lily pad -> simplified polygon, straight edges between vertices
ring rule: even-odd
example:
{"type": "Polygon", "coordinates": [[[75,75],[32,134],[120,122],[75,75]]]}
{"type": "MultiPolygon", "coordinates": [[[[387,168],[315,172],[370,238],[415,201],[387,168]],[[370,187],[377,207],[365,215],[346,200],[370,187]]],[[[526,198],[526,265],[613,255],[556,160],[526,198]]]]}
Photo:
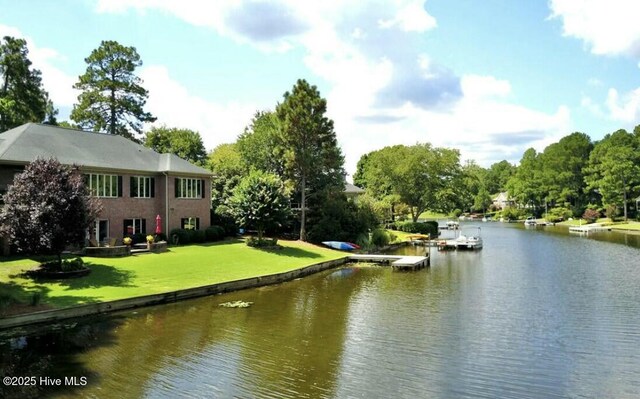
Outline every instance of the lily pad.
{"type": "Polygon", "coordinates": [[[238,301],[227,302],[219,304],[219,306],[231,308],[245,308],[249,307],[254,303],[252,302],[247,302],[238,300],[238,301]]]}

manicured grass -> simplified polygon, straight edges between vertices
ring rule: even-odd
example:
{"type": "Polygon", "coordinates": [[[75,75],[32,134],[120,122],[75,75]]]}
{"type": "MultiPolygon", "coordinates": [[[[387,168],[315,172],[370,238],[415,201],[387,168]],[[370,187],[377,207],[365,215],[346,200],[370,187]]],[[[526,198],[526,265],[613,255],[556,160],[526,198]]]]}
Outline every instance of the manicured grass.
{"type": "Polygon", "coordinates": [[[572,220],[563,221],[558,223],[557,224],[557,225],[566,226],[574,226],[585,225],[589,223],[585,220],[581,219],[574,219],[572,220]]]}
{"type": "Polygon", "coordinates": [[[423,219],[434,220],[440,219],[453,218],[453,216],[447,215],[443,213],[439,213],[427,211],[420,214],[419,219],[423,219]]]}
{"type": "Polygon", "coordinates": [[[408,236],[412,234],[412,233],[403,232],[398,230],[393,230],[387,229],[388,232],[393,234],[395,236],[395,240],[392,241],[392,243],[396,243],[404,241],[406,241],[408,236]]]}
{"type": "Polygon", "coordinates": [[[627,230],[640,231],[640,222],[628,222],[630,223],[626,223],[618,224],[610,226],[612,230],[627,230]]]}
{"type": "Polygon", "coordinates": [[[0,263],[0,296],[9,296],[28,303],[35,292],[39,292],[42,304],[57,307],[66,307],[80,304],[113,300],[165,292],[223,282],[289,271],[313,264],[344,257],[345,253],[295,241],[278,241],[285,248],[280,250],[262,250],[249,247],[239,239],[220,243],[173,247],[168,252],[159,254],[144,254],[122,258],[82,258],[93,271],[88,276],[76,279],[51,281],[34,281],[21,275],[23,271],[34,267],[39,263],[32,259],[12,259],[0,263]]]}

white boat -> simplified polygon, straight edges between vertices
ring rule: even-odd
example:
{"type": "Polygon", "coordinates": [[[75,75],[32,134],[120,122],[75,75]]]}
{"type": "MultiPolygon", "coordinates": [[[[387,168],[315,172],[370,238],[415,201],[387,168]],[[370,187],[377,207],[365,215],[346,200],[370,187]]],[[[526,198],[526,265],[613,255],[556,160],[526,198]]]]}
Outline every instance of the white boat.
{"type": "Polygon", "coordinates": [[[456,221],[447,221],[446,224],[448,230],[455,230],[459,229],[460,223],[456,221]]]}
{"type": "Polygon", "coordinates": [[[536,217],[530,216],[524,221],[524,225],[527,226],[536,226],[537,224],[537,222],[535,218],[536,217]]]}
{"type": "Polygon", "coordinates": [[[447,240],[444,245],[447,247],[454,247],[457,249],[467,249],[471,250],[480,249],[483,247],[483,241],[481,237],[480,231],[481,231],[480,227],[476,227],[476,232],[467,233],[466,232],[474,229],[466,227],[457,238],[451,240],[447,240]]]}

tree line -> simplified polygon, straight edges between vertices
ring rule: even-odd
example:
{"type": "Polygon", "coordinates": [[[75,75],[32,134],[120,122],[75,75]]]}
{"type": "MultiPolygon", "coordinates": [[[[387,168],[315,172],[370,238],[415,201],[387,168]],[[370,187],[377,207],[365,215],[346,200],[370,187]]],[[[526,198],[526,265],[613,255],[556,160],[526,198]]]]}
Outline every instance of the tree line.
{"type": "Polygon", "coordinates": [[[606,216],[611,218],[622,217],[626,220],[632,211],[638,216],[634,201],[640,194],[640,125],[631,133],[622,129],[606,135],[603,139],[594,142],[584,133],[576,132],[568,135],[539,152],[532,148],[526,150],[517,166],[503,160],[485,169],[471,160],[461,164],[456,149],[436,148],[427,143],[410,146],[400,145],[391,146],[365,154],[358,162],[354,183],[364,188],[387,220],[409,215],[415,222],[423,211],[449,213],[498,211],[492,200],[501,192],[505,192],[513,205],[504,212],[506,217],[532,215],[558,220],[589,215],[588,219],[606,216]]]}

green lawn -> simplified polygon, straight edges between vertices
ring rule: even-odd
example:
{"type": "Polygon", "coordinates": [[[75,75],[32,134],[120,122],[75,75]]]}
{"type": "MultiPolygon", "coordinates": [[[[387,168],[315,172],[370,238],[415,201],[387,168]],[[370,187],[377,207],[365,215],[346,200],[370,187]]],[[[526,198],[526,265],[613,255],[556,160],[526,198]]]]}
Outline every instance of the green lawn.
{"type": "Polygon", "coordinates": [[[447,215],[443,213],[439,213],[428,211],[427,211],[420,214],[419,219],[435,220],[440,219],[444,219],[452,217],[447,215]]]}
{"type": "Polygon", "coordinates": [[[278,241],[285,248],[280,250],[262,250],[248,247],[243,241],[237,240],[219,243],[196,245],[181,247],[171,247],[168,252],[159,254],[144,254],[121,258],[83,258],[92,270],[91,274],[83,278],[42,282],[36,282],[21,275],[23,271],[32,268],[38,264],[34,259],[12,259],[0,262],[0,296],[17,298],[28,304],[35,292],[39,292],[42,304],[57,307],[66,307],[86,303],[106,301],[159,293],[229,281],[283,272],[325,261],[344,257],[345,253],[295,241],[278,241]]]}
{"type": "Polygon", "coordinates": [[[407,236],[411,235],[412,233],[403,232],[398,230],[393,230],[387,229],[387,231],[391,233],[395,236],[395,240],[392,241],[392,243],[396,243],[400,242],[405,241],[407,240],[407,236]]]}
{"type": "Polygon", "coordinates": [[[618,230],[627,230],[640,231],[640,222],[628,222],[630,223],[626,223],[611,225],[611,229],[618,230]]]}
{"type": "Polygon", "coordinates": [[[557,223],[557,225],[568,226],[573,226],[586,225],[587,223],[587,221],[586,220],[578,219],[575,219],[571,220],[564,221],[557,223]]]}

